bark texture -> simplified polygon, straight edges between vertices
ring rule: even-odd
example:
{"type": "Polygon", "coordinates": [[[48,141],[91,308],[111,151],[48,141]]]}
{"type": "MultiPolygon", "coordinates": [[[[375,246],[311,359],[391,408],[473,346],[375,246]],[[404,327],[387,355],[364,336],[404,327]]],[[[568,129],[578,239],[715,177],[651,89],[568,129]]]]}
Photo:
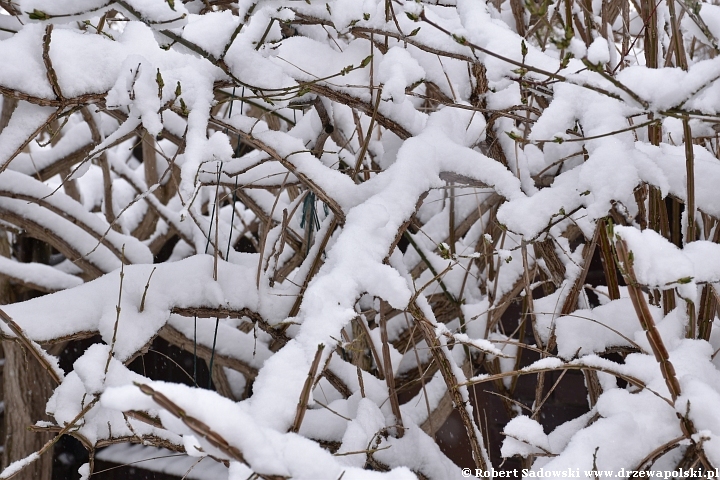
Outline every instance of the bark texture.
{"type": "MultiPolygon", "coordinates": [[[[48,420],[45,410],[47,401],[52,393],[51,379],[34,357],[15,342],[5,340],[2,343],[5,359],[3,370],[2,387],[5,410],[4,421],[4,435],[3,468],[15,461],[20,460],[37,451],[53,436],[49,433],[34,433],[27,428],[40,420],[48,420]]],[[[26,261],[46,261],[49,253],[48,247],[35,239],[20,237],[15,249],[16,258],[26,261]]],[[[52,476],[52,454],[48,453],[18,473],[14,478],[18,480],[50,480],[52,476]]],[[[0,304],[6,304],[27,299],[36,296],[37,292],[20,290],[6,279],[0,277],[0,304]]],[[[0,230],[0,255],[9,256],[12,248],[9,242],[7,233],[0,230]]]]}

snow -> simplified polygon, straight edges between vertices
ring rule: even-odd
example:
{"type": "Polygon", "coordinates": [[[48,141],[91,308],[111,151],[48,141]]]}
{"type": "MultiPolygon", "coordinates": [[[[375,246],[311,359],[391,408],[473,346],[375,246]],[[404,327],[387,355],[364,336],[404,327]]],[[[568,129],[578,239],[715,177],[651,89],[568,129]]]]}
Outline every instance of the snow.
{"type": "Polygon", "coordinates": [[[24,102],[20,102],[16,109],[15,113],[10,119],[7,127],[3,129],[0,135],[0,165],[6,166],[13,159],[13,155],[17,154],[29,136],[47,122],[55,113],[55,109],[31,104],[24,102]]]}
{"type": "Polygon", "coordinates": [[[50,292],[72,288],[77,286],[83,283],[82,279],[68,274],[46,265],[37,263],[25,264],[10,260],[4,257],[0,257],[0,274],[19,281],[37,286],[46,291],[50,292]]]}
{"type": "Polygon", "coordinates": [[[203,15],[190,15],[182,34],[184,38],[201,47],[216,58],[220,58],[228,41],[240,22],[230,11],[224,11],[220,12],[210,12],[203,15]]]}
{"type": "MultiPolygon", "coordinates": [[[[211,427],[220,436],[239,448],[251,468],[277,475],[293,476],[297,478],[329,478],[340,475],[344,469],[352,477],[363,471],[356,467],[345,467],[340,465],[331,454],[309,440],[294,434],[284,434],[271,429],[263,428],[245,408],[219,396],[213,392],[177,385],[164,384],[155,382],[152,387],[163,393],[177,399],[178,405],[189,415],[211,427]],[[284,458],[287,466],[277,462],[277,457],[284,458]],[[185,393],[178,396],[179,391],[185,393]]],[[[102,403],[106,408],[121,409],[146,409],[153,404],[151,400],[136,387],[131,386],[108,389],[102,398],[102,403]]],[[[190,429],[184,425],[182,421],[161,410],[160,417],[164,425],[191,434],[190,429]]],[[[400,480],[414,478],[407,469],[397,469],[389,473],[388,478],[400,480]]],[[[227,456],[202,439],[203,449],[223,458],[227,456]]]]}
{"type": "Polygon", "coordinates": [[[46,169],[50,169],[58,162],[64,158],[72,154],[90,146],[92,139],[88,125],[84,123],[79,123],[68,127],[61,139],[51,148],[41,149],[35,149],[31,152],[22,152],[10,163],[8,168],[29,175],[38,174],[46,169]]]}
{"type": "MultiPolygon", "coordinates": [[[[560,5],[550,4],[542,15],[525,10],[517,18],[508,2],[251,1],[209,7],[201,1],[131,0],[110,4],[96,0],[21,0],[18,19],[0,14],[0,91],[20,99],[0,139],[0,227],[41,239],[54,248],[49,264],[20,262],[8,232],[9,255],[0,257],[0,276],[52,294],[3,307],[61,379],[46,407],[59,427],[89,408],[74,430],[91,445],[157,437],[188,455],[181,460],[143,462],[147,468],[196,478],[245,479],[255,474],[303,479],[455,479],[464,474],[421,428],[448,397],[448,377],[455,377],[454,407],[475,421],[479,416],[467,387],[500,372],[508,389],[516,376],[567,369],[594,370],[603,388],[591,410],[546,433],[543,417],[516,416],[505,425],[501,456],[533,457],[532,470],[592,469],[629,469],[668,441],[683,435],[701,443],[710,464],[720,464],[720,425],[714,415],[720,405],[716,311],[699,320],[701,291],[715,296],[720,277],[720,246],[714,242],[720,210],[717,125],[720,60],[710,52],[720,29],[720,8],[705,1],[682,9],[681,29],[689,68],[678,68],[668,4],[657,5],[661,68],[646,67],[641,37],[631,53],[620,52],[623,17],[608,25],[602,1],[587,5],[584,37],[562,38],[560,5]],[[675,402],[625,286],[613,301],[606,280],[583,275],[583,251],[612,217],[611,248],[626,244],[635,274],[682,390],[675,402]],[[148,379],[124,365],[142,354],[157,335],[212,355],[219,392],[148,379]],[[668,197],[687,205],[693,195],[698,238],[685,238],[687,213],[680,219],[680,247],[648,226],[650,213],[668,197]],[[40,344],[97,335],[103,340],[85,349],[66,374],[40,344]],[[399,436],[388,381],[381,376],[387,361],[398,383],[427,369],[419,387],[400,406],[404,434],[399,436]],[[140,136],[155,140],[158,176],[136,150],[140,136]],[[692,171],[684,143],[686,120],[694,137],[692,171]],[[546,347],[557,343],[529,366],[522,352],[546,347]],[[660,144],[647,138],[650,120],[663,127],[660,144]],[[708,325],[715,325],[709,341],[687,337],[708,325]],[[556,36],[516,33],[534,23],[556,36]],[[319,346],[324,346],[311,384],[306,381],[319,346]],[[131,410],[148,412],[161,426],[140,421],[131,410]],[[384,314],[390,345],[383,345],[378,322],[384,314]],[[430,324],[423,339],[411,312],[430,324]],[[297,434],[292,428],[306,399],[308,406],[297,434]],[[692,419],[693,432],[683,432],[677,415],[692,419]],[[657,290],[675,299],[675,308],[654,298],[657,290]],[[662,198],[652,209],[645,195],[650,188],[662,198]],[[437,354],[445,363],[442,371],[432,371],[437,354]],[[580,289],[576,303],[567,302],[572,289],[580,289]],[[231,247],[241,236],[243,253],[231,247]],[[317,222],[307,220],[314,206],[317,222]]],[[[114,446],[100,454],[113,461],[143,460],[154,453],[145,446],[114,446]]],[[[479,441],[476,461],[491,464],[482,423],[465,426],[479,441]]],[[[642,19],[631,5],[629,31],[642,36],[642,19]]],[[[657,465],[671,465],[680,450],[664,454],[657,465]]],[[[8,466],[13,473],[34,458],[8,466]]],[[[16,335],[3,323],[3,336],[16,335]]],[[[419,386],[413,378],[401,390],[419,386]]]]}
{"type": "MultiPolygon", "coordinates": [[[[211,256],[197,256],[179,262],[166,264],[157,269],[151,279],[143,311],[139,312],[144,290],[152,270],[152,265],[125,266],[124,273],[120,319],[114,354],[123,360],[129,358],[147,343],[168,320],[171,308],[200,307],[217,307],[240,310],[257,308],[257,291],[251,286],[254,282],[254,265],[241,266],[222,263],[218,272],[218,281],[213,280],[213,260],[211,256]]],[[[112,339],[117,315],[116,308],[120,286],[119,272],[115,271],[91,283],[26,302],[7,306],[6,311],[27,333],[31,339],[42,341],[81,332],[99,332],[108,343],[112,339]],[[53,318],[53,323],[37,322],[36,318],[53,318]]]]}
{"type": "Polygon", "coordinates": [[[546,453],[551,451],[550,444],[547,436],[543,431],[543,426],[523,414],[512,419],[505,427],[503,432],[507,437],[502,446],[501,453],[502,457],[510,457],[514,455],[519,455],[525,457],[534,454],[538,454],[546,453]]]}
{"type": "Polygon", "coordinates": [[[23,0],[19,3],[23,11],[41,10],[50,15],[56,15],[65,14],[69,12],[74,13],[79,13],[89,11],[96,11],[106,4],[101,0],[81,0],[77,1],[71,0],[61,0],[56,2],[52,2],[45,0],[23,0]]]}
{"type": "Polygon", "coordinates": [[[39,458],[39,453],[34,453],[18,461],[13,462],[4,469],[0,474],[2,477],[6,478],[17,473],[28,464],[33,462],[39,458]]]}
{"type": "Polygon", "coordinates": [[[120,234],[110,229],[109,225],[97,216],[92,214],[75,201],[61,193],[55,193],[53,189],[30,177],[11,171],[6,171],[0,179],[0,192],[2,208],[41,224],[52,224],[58,233],[77,253],[93,262],[103,262],[99,266],[105,271],[110,271],[118,267],[122,258],[131,263],[151,263],[152,257],[147,247],[134,237],[120,234]]]}
{"type": "Polygon", "coordinates": [[[656,287],[665,288],[676,285],[689,293],[692,300],[695,295],[694,290],[688,284],[694,280],[694,265],[684,253],[657,233],[648,229],[641,231],[627,227],[617,226],[614,231],[618,238],[626,242],[628,251],[633,253],[632,267],[640,284],[656,287]],[[662,258],[663,262],[658,262],[656,258],[662,258]]]}
{"type": "Polygon", "coordinates": [[[608,48],[608,43],[605,39],[601,37],[597,37],[590,45],[587,50],[587,58],[590,63],[595,64],[604,64],[609,62],[610,58],[610,54],[608,48]]]}
{"type": "Polygon", "coordinates": [[[53,31],[50,50],[50,55],[62,95],[69,97],[74,97],[87,94],[106,92],[112,85],[120,72],[120,66],[115,58],[124,54],[122,46],[100,35],[85,35],[68,30],[58,29],[53,31]],[[92,69],[87,68],[88,63],[93,65],[92,69]]]}
{"type": "Polygon", "coordinates": [[[720,281],[719,272],[713,267],[718,264],[720,252],[717,244],[709,241],[697,241],[686,245],[683,249],[683,253],[689,258],[693,265],[694,269],[693,279],[698,283],[702,282],[715,283],[720,281]]]}
{"type": "Polygon", "coordinates": [[[212,480],[227,477],[228,469],[220,463],[205,457],[198,459],[165,449],[140,445],[116,444],[108,447],[98,452],[95,458],[103,461],[116,463],[122,465],[130,464],[143,469],[182,477],[187,474],[187,479],[204,480],[212,480]]]}
{"type": "MultiPolygon", "coordinates": [[[[52,88],[46,76],[40,48],[32,48],[33,45],[41,45],[44,31],[40,25],[28,25],[16,34],[0,43],[0,61],[7,66],[0,74],[0,83],[7,88],[16,88],[31,95],[43,98],[54,98],[52,88]]],[[[35,124],[33,130],[47,118],[54,109],[27,104],[24,108],[29,110],[27,115],[22,115],[22,123],[28,126],[35,124]],[[47,112],[43,120],[41,112],[47,112]]],[[[7,135],[3,130],[3,136],[7,135]]]]}
{"type": "MultiPolygon", "coordinates": [[[[575,355],[582,356],[587,354],[605,352],[609,347],[618,346],[634,346],[634,333],[642,330],[630,298],[621,298],[595,308],[591,310],[577,310],[571,315],[558,318],[556,322],[556,332],[558,347],[558,355],[566,359],[572,359],[575,355]]],[[[658,321],[661,317],[661,309],[651,306],[650,311],[658,321]]]]}
{"type": "Polygon", "coordinates": [[[423,79],[425,73],[416,60],[405,49],[398,47],[393,47],[384,55],[382,60],[379,65],[378,80],[383,84],[383,88],[381,98],[385,100],[389,99],[398,104],[402,103],[405,99],[405,89],[410,85],[423,79]]]}

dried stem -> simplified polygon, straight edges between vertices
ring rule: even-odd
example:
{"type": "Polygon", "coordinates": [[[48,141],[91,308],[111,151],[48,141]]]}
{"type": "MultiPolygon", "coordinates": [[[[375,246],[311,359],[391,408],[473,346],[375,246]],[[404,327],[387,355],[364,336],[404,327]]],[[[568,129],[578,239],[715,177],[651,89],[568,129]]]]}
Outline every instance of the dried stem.
{"type": "Polygon", "coordinates": [[[313,388],[324,346],[321,343],[318,347],[309,371],[300,396],[294,421],[290,431],[295,433],[299,432],[305,413],[308,407],[308,402],[313,388]]]}

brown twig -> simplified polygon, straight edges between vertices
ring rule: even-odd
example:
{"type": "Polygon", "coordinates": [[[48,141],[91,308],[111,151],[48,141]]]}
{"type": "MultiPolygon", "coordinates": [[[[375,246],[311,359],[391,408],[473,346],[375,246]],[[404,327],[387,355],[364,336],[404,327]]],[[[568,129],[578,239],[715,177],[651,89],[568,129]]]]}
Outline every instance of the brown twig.
{"type": "Polygon", "coordinates": [[[318,347],[303,387],[297,407],[295,419],[289,431],[297,433],[300,429],[306,411],[308,407],[309,398],[314,384],[323,350],[324,350],[324,345],[320,344],[318,347]]]}

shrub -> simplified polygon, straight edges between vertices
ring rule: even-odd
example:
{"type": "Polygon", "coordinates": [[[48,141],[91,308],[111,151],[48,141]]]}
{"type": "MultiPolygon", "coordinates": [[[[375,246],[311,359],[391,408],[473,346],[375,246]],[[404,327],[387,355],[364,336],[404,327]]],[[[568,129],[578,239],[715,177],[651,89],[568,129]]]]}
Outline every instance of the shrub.
{"type": "Polygon", "coordinates": [[[96,448],[131,441],[211,458],[228,466],[230,478],[460,478],[462,466],[485,471],[501,468],[501,456],[533,471],[606,471],[720,467],[719,379],[716,367],[716,282],[720,281],[718,122],[718,7],[708,2],[439,1],[206,1],[140,0],[75,2],[26,0],[0,3],[0,92],[4,96],[0,140],[0,218],[8,240],[0,272],[17,291],[57,292],[4,307],[2,335],[21,346],[54,389],[46,405],[52,420],[32,428],[55,433],[36,454],[16,451],[1,479],[35,463],[63,435],[73,435],[91,453],[82,478],[91,474],[96,448]],[[194,358],[185,383],[150,377],[130,364],[147,353],[158,336],[194,358]],[[567,375],[583,375],[587,412],[557,423],[544,415],[567,375]],[[473,465],[455,464],[436,437],[453,410],[466,438],[473,465]],[[58,365],[70,345],[84,345],[71,369],[58,365]],[[20,240],[29,236],[46,255],[21,255],[20,240]],[[481,412],[489,401],[503,409],[503,426],[481,412]],[[206,362],[212,383],[198,382],[198,362],[206,362]]]}

